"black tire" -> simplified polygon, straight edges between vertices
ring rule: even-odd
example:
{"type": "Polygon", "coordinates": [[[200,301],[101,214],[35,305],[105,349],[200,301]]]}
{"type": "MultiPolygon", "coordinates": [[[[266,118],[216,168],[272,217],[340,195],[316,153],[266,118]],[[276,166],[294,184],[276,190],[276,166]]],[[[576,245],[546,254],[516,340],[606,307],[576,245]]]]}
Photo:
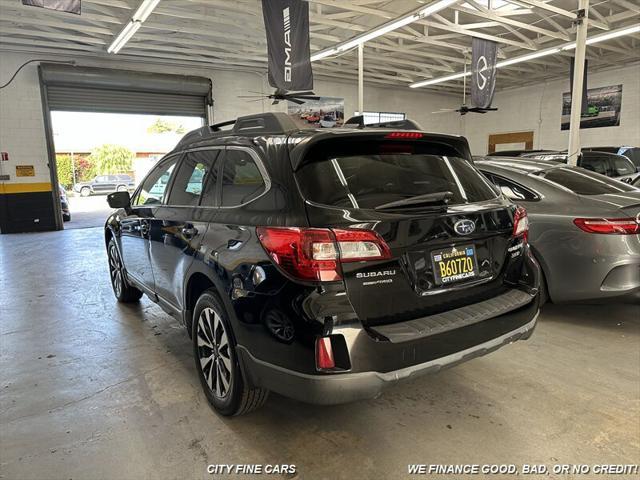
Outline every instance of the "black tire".
{"type": "Polygon", "coordinates": [[[109,272],[113,290],[118,302],[125,303],[130,303],[138,301],[141,297],[143,292],[132,286],[127,281],[123,264],[114,238],[111,238],[108,243],[107,251],[109,264],[109,272]]]}
{"type": "Polygon", "coordinates": [[[195,306],[192,324],[192,335],[195,364],[202,387],[207,399],[215,411],[225,416],[242,415],[258,408],[266,402],[269,391],[265,389],[251,387],[245,382],[237,359],[235,338],[232,331],[227,312],[214,289],[208,289],[200,296],[195,306]]]}
{"type": "Polygon", "coordinates": [[[83,197],[87,197],[91,195],[91,189],[88,187],[82,187],[80,191],[80,195],[83,197]]]}
{"type": "Polygon", "coordinates": [[[71,216],[70,214],[66,215],[68,214],[63,214],[63,221],[66,222],[71,221],[71,216]]]}

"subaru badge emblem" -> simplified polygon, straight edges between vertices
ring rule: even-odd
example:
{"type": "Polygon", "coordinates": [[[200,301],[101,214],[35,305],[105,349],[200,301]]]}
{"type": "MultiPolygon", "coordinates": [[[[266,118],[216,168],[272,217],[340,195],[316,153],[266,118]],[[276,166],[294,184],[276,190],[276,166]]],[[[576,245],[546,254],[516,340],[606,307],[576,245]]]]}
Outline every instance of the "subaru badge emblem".
{"type": "Polygon", "coordinates": [[[463,219],[458,221],[454,224],[454,229],[458,235],[465,236],[470,234],[475,231],[475,223],[472,221],[467,219],[463,219]]]}

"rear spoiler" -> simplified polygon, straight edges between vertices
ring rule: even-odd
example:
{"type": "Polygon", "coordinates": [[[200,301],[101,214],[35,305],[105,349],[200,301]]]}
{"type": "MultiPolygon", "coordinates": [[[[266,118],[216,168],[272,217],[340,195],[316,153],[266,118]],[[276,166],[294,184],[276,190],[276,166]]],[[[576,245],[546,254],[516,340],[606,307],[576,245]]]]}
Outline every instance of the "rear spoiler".
{"type": "Polygon", "coordinates": [[[364,116],[360,115],[349,118],[344,124],[342,128],[356,128],[360,129],[365,128],[385,128],[399,130],[423,130],[421,126],[415,121],[408,119],[378,123],[365,125],[364,116]]]}
{"type": "MultiPolygon", "coordinates": [[[[367,127],[365,130],[336,128],[311,135],[297,141],[293,144],[291,144],[290,159],[293,170],[296,171],[304,164],[308,153],[314,146],[320,142],[333,140],[360,139],[380,140],[384,138],[395,131],[387,128],[376,131],[367,127]]],[[[474,164],[467,139],[461,136],[431,133],[421,131],[422,137],[419,141],[425,141],[442,144],[452,148],[458,152],[460,157],[469,161],[469,163],[474,164]]]]}

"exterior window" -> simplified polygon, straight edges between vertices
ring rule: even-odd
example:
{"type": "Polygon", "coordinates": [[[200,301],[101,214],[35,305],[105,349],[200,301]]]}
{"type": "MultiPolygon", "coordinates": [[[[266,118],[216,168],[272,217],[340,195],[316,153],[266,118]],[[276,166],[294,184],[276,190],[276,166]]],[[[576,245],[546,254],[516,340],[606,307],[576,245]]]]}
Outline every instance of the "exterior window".
{"type": "Polygon", "coordinates": [[[391,143],[376,141],[359,142],[353,141],[336,141],[317,146],[309,152],[308,162],[295,174],[305,199],[318,203],[331,206],[361,209],[373,209],[381,205],[415,196],[439,193],[450,193],[449,205],[479,202],[496,198],[497,194],[490,182],[472,166],[468,160],[457,157],[458,153],[450,147],[425,142],[391,143]]]}
{"type": "Polygon", "coordinates": [[[532,191],[516,183],[499,176],[487,173],[485,175],[490,179],[507,198],[516,201],[535,201],[539,200],[539,196],[532,191]]]}
{"type": "Polygon", "coordinates": [[[607,177],[594,174],[586,170],[578,168],[555,168],[538,174],[547,180],[562,186],[580,195],[616,194],[637,191],[634,187],[607,177]]]}
{"type": "Polygon", "coordinates": [[[237,206],[247,203],[260,195],[265,191],[266,185],[259,169],[251,155],[245,151],[230,149],[226,151],[222,181],[222,206],[237,206]]]}
{"type": "Polygon", "coordinates": [[[218,150],[204,150],[202,151],[190,152],[185,155],[175,175],[175,179],[167,203],[170,205],[197,206],[199,202],[208,173],[215,168],[218,150]]]}
{"type": "Polygon", "coordinates": [[[133,200],[132,204],[135,206],[153,206],[161,204],[166,189],[170,181],[171,175],[178,160],[179,156],[176,155],[170,158],[156,166],[145,180],[137,196],[133,200]]]}

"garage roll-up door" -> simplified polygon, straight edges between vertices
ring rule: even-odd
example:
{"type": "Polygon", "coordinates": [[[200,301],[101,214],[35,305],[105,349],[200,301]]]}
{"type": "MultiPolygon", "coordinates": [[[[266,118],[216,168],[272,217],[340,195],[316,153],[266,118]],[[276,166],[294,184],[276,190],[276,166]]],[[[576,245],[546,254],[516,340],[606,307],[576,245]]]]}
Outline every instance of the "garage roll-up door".
{"type": "Polygon", "coordinates": [[[211,89],[211,82],[208,78],[88,67],[79,67],[55,64],[42,64],[40,68],[42,81],[47,93],[47,102],[50,110],[169,115],[184,115],[206,117],[207,106],[212,104],[211,89]]]}

